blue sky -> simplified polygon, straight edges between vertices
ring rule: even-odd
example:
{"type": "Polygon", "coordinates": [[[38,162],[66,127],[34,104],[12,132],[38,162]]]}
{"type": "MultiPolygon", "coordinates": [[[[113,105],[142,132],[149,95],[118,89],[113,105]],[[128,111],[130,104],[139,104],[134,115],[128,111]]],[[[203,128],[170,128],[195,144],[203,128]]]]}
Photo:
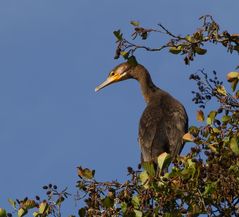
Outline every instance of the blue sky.
{"type": "MultiPolygon", "coordinates": [[[[80,165],[96,169],[96,177],[101,180],[125,179],[127,166],[137,167],[140,157],[140,153],[137,141],[138,122],[145,105],[136,81],[127,81],[113,85],[95,94],[94,88],[105,79],[109,71],[123,60],[114,60],[115,40],[112,31],[120,29],[129,37],[132,29],[129,23],[132,20],[140,21],[143,26],[154,27],[160,22],[166,26],[175,33],[182,34],[193,32],[200,24],[198,19],[201,15],[210,14],[221,24],[221,28],[233,32],[238,31],[238,16],[239,1],[233,1],[197,1],[170,1],[156,0],[148,2],[142,1],[79,0],[65,1],[60,0],[22,1],[0,1],[0,98],[1,102],[0,111],[0,169],[1,173],[0,186],[0,206],[8,208],[7,198],[21,198],[27,195],[32,196],[42,193],[41,186],[48,183],[55,183],[61,187],[74,186],[77,179],[76,172],[76,167],[80,165]]],[[[215,69],[224,80],[226,73],[234,69],[238,62],[238,55],[228,55],[222,47],[211,46],[207,56],[198,57],[190,66],[185,66],[181,56],[174,56],[165,51],[158,53],[152,53],[141,51],[136,53],[138,59],[151,73],[154,82],[177,98],[184,104],[189,115],[190,124],[197,124],[195,117],[196,108],[191,102],[191,91],[195,86],[188,78],[189,74],[203,68],[209,72],[215,69]]],[[[152,35],[148,43],[153,46],[157,46],[161,39],[152,35]]],[[[184,153],[188,150],[185,146],[184,153]]],[[[75,188],[70,188],[73,193],[75,188]]]]}

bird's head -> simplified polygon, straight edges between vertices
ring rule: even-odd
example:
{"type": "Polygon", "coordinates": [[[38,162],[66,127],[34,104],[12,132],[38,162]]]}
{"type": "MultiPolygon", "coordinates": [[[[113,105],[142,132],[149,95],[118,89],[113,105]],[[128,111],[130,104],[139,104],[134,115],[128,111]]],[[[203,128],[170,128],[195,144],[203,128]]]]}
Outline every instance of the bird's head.
{"type": "Polygon", "coordinates": [[[103,88],[113,83],[117,82],[131,78],[132,78],[132,76],[131,74],[135,66],[136,65],[129,63],[131,62],[124,62],[115,67],[109,74],[106,80],[94,89],[96,90],[94,91],[98,91],[103,88]]]}

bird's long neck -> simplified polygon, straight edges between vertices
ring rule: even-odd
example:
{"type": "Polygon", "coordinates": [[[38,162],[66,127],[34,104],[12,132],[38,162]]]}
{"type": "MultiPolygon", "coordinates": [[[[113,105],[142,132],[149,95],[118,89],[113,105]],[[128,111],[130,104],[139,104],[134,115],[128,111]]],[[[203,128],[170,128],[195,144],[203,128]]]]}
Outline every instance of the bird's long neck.
{"type": "Polygon", "coordinates": [[[136,67],[140,67],[136,70],[138,72],[134,74],[134,78],[140,83],[141,90],[146,103],[150,103],[149,102],[153,95],[155,91],[159,89],[153,82],[149,73],[142,65],[136,67]]]}

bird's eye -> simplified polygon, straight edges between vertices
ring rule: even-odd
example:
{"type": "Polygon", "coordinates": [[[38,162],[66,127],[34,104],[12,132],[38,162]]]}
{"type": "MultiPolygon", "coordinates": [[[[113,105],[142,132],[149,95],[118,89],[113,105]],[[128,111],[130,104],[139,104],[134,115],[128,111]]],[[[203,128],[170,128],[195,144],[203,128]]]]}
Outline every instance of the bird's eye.
{"type": "Polygon", "coordinates": [[[110,75],[110,76],[114,76],[115,74],[115,72],[111,72],[110,75]]]}

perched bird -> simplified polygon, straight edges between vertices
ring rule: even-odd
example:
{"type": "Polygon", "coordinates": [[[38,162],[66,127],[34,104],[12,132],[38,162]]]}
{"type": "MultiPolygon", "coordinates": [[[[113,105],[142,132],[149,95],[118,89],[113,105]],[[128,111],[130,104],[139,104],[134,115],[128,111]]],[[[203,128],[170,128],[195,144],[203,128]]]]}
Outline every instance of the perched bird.
{"type": "Polygon", "coordinates": [[[133,64],[129,62],[124,62],[113,69],[109,74],[106,80],[101,84],[95,88],[95,92],[113,83],[128,79],[134,79],[139,82],[143,96],[147,105],[141,117],[139,125],[139,134],[138,139],[141,149],[141,162],[157,162],[157,157],[164,152],[170,153],[173,160],[181,151],[184,145],[183,136],[187,131],[188,127],[188,118],[185,110],[182,104],[168,93],[156,86],[154,84],[149,73],[145,67],[137,63],[133,64]]]}

